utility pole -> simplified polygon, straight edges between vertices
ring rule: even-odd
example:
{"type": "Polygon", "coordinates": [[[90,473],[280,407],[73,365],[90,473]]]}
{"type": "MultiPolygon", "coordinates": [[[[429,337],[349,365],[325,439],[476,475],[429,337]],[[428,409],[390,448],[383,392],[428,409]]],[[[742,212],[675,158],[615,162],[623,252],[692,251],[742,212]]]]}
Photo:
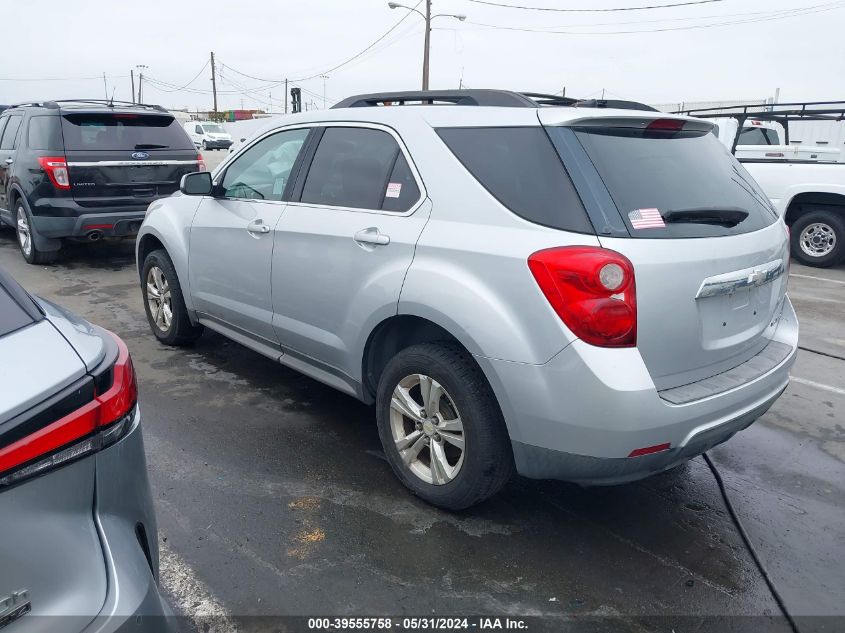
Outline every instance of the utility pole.
{"type": "Polygon", "coordinates": [[[138,103],[143,103],[142,95],[143,77],[143,72],[140,72],[139,75],[138,96],[138,103]]]}
{"type": "Polygon", "coordinates": [[[215,64],[214,53],[213,50],[210,54],[211,74],[212,87],[213,91],[213,112],[216,114],[218,110],[216,85],[215,64]]]}
{"type": "Polygon", "coordinates": [[[426,4],[425,19],[424,51],[423,64],[422,90],[429,90],[429,68],[430,46],[431,22],[431,0],[425,0],[426,4]]]}
{"type": "Polygon", "coordinates": [[[328,77],[327,75],[322,75],[320,76],[323,80],[323,109],[326,109],[327,102],[326,99],[326,81],[328,77]]]}
{"type": "Polygon", "coordinates": [[[108,100],[108,92],[107,85],[106,74],[107,73],[103,72],[104,90],[104,92],[106,100],[108,100]]]}
{"type": "Polygon", "coordinates": [[[131,85],[132,88],[131,93],[132,97],[131,98],[132,102],[136,103],[135,92],[134,70],[135,69],[130,69],[131,85]]]}
{"type": "Polygon", "coordinates": [[[286,115],[288,112],[288,80],[286,77],[285,82],[285,100],[284,111],[286,115]]]}

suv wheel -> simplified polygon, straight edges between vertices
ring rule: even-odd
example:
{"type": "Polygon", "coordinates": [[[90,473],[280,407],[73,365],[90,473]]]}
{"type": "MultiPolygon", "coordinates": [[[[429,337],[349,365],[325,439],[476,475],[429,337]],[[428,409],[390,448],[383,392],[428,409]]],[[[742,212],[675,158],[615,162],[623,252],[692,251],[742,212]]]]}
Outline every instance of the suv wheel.
{"type": "Polygon", "coordinates": [[[389,463],[397,477],[415,494],[434,505],[451,510],[463,509],[478,503],[498,492],[513,473],[513,461],[509,438],[501,412],[489,384],[473,360],[457,346],[445,344],[421,344],[404,349],[388,363],[379,382],[376,405],[379,434],[389,463]]]}
{"type": "Polygon", "coordinates": [[[142,293],[146,315],[151,329],[158,340],[168,345],[180,346],[192,343],[202,334],[204,328],[200,325],[193,325],[190,321],[174,266],[168,254],[163,250],[155,250],[146,257],[142,271],[142,293]]]}
{"type": "Polygon", "coordinates": [[[812,210],[799,217],[791,226],[791,250],[796,259],[807,265],[818,267],[829,267],[841,261],[845,256],[845,221],[842,215],[826,210],[812,210]]]}
{"type": "Polygon", "coordinates": [[[21,253],[26,261],[31,264],[47,264],[52,263],[57,259],[58,251],[44,251],[37,248],[35,236],[36,232],[30,215],[21,201],[18,201],[16,207],[16,225],[15,227],[19,246],[21,253]]]}
{"type": "Polygon", "coordinates": [[[201,144],[201,148],[203,151],[207,151],[208,148],[207,143],[204,139],[201,144]]]}

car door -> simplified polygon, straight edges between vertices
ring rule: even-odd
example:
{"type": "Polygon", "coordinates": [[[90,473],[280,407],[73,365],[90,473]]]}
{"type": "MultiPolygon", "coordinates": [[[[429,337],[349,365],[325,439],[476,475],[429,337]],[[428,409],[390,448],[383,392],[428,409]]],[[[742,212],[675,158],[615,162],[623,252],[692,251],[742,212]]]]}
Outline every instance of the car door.
{"type": "Polygon", "coordinates": [[[309,133],[308,128],[281,131],[265,136],[245,149],[216,179],[213,195],[202,198],[193,220],[190,234],[189,267],[190,286],[195,306],[201,318],[210,319],[266,344],[278,345],[273,327],[270,275],[273,246],[273,230],[285,207],[282,197],[294,164],[309,133]]]}
{"type": "Polygon", "coordinates": [[[381,320],[395,314],[403,278],[412,261],[415,245],[428,217],[430,205],[426,200],[423,185],[410,157],[397,134],[386,127],[349,124],[333,124],[320,130],[319,140],[307,170],[304,165],[284,214],[277,227],[273,257],[273,303],[275,329],[285,352],[309,357],[324,371],[326,365],[358,381],[361,361],[357,354],[371,329],[381,320]]]}
{"type": "Polygon", "coordinates": [[[14,210],[8,208],[8,187],[10,183],[10,174],[16,155],[16,141],[23,116],[19,115],[11,115],[7,117],[6,124],[0,137],[0,208],[8,209],[11,214],[14,214],[14,210]]]}

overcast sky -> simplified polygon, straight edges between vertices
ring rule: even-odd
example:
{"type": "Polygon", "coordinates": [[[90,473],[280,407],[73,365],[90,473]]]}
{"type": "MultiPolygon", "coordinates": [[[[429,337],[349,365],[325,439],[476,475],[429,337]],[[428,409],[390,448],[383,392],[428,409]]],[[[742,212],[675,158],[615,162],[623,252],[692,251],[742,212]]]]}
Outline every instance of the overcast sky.
{"type": "MultiPolygon", "coordinates": [[[[781,101],[845,99],[845,1],[805,0],[723,0],[663,9],[577,13],[521,10],[491,6],[477,0],[434,0],[433,13],[466,14],[465,22],[442,16],[432,24],[431,88],[492,87],[559,93],[565,85],[567,96],[597,97],[604,88],[607,96],[653,103],[765,98],[780,88],[781,101]],[[535,31],[504,30],[493,26],[535,31]]],[[[109,96],[130,100],[130,70],[140,63],[149,66],[143,72],[158,84],[146,83],[143,101],[174,107],[211,109],[210,65],[184,91],[165,92],[190,83],[215,51],[219,76],[219,108],[282,108],[283,84],[272,82],[318,75],[354,56],[382,35],[408,12],[388,9],[386,0],[232,0],[119,2],[114,0],[87,0],[71,3],[55,0],[3,2],[4,57],[0,71],[0,103],[74,97],[104,97],[103,72],[109,96]],[[267,81],[249,79],[236,71],[267,81]]],[[[351,63],[330,72],[325,84],[328,104],[352,93],[420,88],[423,33],[423,18],[413,13],[375,47],[351,63]]],[[[501,4],[568,9],[608,9],[680,2],[684,0],[489,0],[501,4]]],[[[298,82],[305,91],[303,100],[322,108],[323,79],[317,77],[298,82]]]]}

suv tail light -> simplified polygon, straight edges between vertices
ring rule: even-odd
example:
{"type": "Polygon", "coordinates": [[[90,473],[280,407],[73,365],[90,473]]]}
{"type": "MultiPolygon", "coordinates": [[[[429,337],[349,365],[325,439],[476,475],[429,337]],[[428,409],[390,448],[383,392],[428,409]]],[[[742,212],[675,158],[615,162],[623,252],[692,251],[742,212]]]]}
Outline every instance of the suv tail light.
{"type": "Polygon", "coordinates": [[[64,190],[71,189],[67,164],[65,157],[39,157],[38,162],[47,174],[51,182],[57,189],[64,190]]]}
{"type": "Polygon", "coordinates": [[[198,171],[202,172],[207,170],[206,162],[205,162],[203,157],[201,153],[198,153],[197,157],[198,165],[198,171]]]}
{"type": "Polygon", "coordinates": [[[137,387],[134,369],[127,347],[119,337],[109,333],[117,343],[118,355],[113,365],[94,377],[94,399],[42,428],[0,449],[0,487],[18,482],[79,458],[111,445],[126,435],[131,428],[137,399],[137,387]]]}
{"type": "Polygon", "coordinates": [[[636,329],[637,321],[635,281],[633,265],[626,257],[614,251],[595,247],[561,247],[539,251],[529,256],[528,265],[541,290],[557,314],[577,337],[590,344],[603,347],[632,347],[636,345],[636,329]]]}

